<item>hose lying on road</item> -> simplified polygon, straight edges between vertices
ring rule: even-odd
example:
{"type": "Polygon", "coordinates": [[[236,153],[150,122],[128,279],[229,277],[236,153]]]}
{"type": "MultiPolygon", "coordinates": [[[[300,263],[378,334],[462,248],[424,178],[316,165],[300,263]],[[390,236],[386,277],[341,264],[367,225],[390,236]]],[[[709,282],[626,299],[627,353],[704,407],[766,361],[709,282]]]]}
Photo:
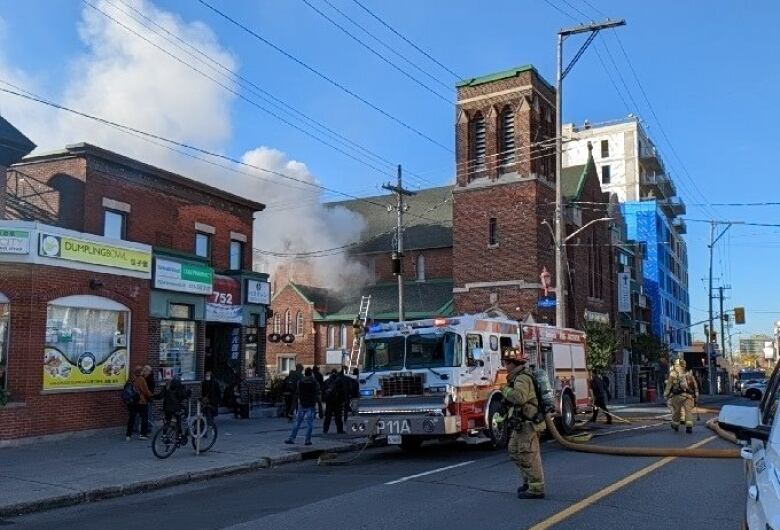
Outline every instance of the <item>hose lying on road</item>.
{"type": "Polygon", "coordinates": [[[696,458],[740,458],[740,449],[735,449],[674,448],[658,447],[623,447],[603,446],[591,444],[580,444],[567,440],[557,429],[552,415],[548,414],[545,418],[547,428],[556,441],[561,444],[564,448],[580,452],[621,456],[681,457],[696,458]]]}

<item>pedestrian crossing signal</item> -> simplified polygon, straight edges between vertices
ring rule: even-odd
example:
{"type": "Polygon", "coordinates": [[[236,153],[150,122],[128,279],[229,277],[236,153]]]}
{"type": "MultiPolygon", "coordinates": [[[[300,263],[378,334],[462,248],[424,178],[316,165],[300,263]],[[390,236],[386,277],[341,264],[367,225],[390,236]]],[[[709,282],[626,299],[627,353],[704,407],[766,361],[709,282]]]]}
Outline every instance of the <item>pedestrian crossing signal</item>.
{"type": "Polygon", "coordinates": [[[735,319],[735,323],[738,324],[745,324],[745,311],[744,307],[735,307],[734,309],[735,319]]]}

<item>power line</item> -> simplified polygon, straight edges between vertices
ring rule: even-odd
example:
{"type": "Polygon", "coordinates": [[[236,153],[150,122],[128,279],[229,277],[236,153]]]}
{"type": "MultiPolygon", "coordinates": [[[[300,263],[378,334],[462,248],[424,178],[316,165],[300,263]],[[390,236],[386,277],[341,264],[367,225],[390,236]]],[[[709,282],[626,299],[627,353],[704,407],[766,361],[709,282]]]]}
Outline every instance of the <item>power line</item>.
{"type": "Polygon", "coordinates": [[[220,87],[286,124],[351,159],[382,174],[389,175],[389,172],[378,167],[357,157],[302,128],[237,91],[165,49],[93,4],[86,0],[81,1],[98,12],[108,19],[144,41],[183,65],[187,67],[216,84],[220,87]]]}
{"type": "Polygon", "coordinates": [[[427,85],[412,75],[362,40],[332,18],[315,6],[308,0],[300,0],[306,5],[337,28],[374,55],[389,65],[397,71],[446,103],[450,105],[455,105],[452,101],[427,85]]]}
{"type": "Polygon", "coordinates": [[[399,52],[392,46],[375,35],[368,29],[335,5],[329,0],[322,1],[329,6],[352,24],[360,29],[375,41],[381,45],[390,52],[439,85],[447,90],[452,90],[452,85],[444,82],[399,52]]]}
{"type": "Polygon", "coordinates": [[[327,82],[376,111],[410,131],[450,153],[455,153],[452,149],[434,139],[433,138],[386,111],[378,106],[334,79],[321,72],[302,60],[288,52],[240,22],[226,14],[204,0],[198,0],[201,4],[253,37],[327,82]]]}
{"type": "Polygon", "coordinates": [[[353,0],[357,5],[386,28],[427,58],[459,80],[464,79],[464,77],[458,74],[431,55],[402,34],[358,0],[353,0]]]}

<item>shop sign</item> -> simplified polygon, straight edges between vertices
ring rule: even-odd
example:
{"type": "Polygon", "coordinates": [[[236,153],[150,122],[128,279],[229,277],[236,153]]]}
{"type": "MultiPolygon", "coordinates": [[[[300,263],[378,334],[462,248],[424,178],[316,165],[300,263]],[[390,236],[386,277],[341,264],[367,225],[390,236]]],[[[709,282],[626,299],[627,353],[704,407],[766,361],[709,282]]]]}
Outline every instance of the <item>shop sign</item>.
{"type": "Polygon", "coordinates": [[[206,303],[206,321],[234,323],[242,323],[242,318],[241,293],[239,281],[232,277],[219,275],[214,275],[213,286],[213,290],[206,303]]]}
{"type": "Polygon", "coordinates": [[[0,254],[28,254],[30,250],[30,232],[25,230],[0,229],[0,254]]]}
{"type": "Polygon", "coordinates": [[[132,248],[121,247],[100,242],[41,232],[40,235],[38,252],[40,256],[122,269],[150,273],[152,257],[151,252],[132,248]]]}
{"type": "Polygon", "coordinates": [[[213,276],[213,269],[205,265],[189,262],[183,262],[157,257],[155,261],[154,276],[154,288],[190,293],[208,295],[212,294],[213,276]]]}
{"type": "Polygon", "coordinates": [[[586,310],[584,314],[584,319],[589,322],[601,323],[602,324],[609,325],[610,321],[609,314],[587,310],[586,310]]]}
{"type": "Polygon", "coordinates": [[[270,283],[251,279],[246,281],[246,303],[259,304],[270,305],[270,283]]]}
{"type": "Polygon", "coordinates": [[[630,273],[622,272],[618,274],[618,312],[631,312],[631,301],[630,278],[630,273]]]}

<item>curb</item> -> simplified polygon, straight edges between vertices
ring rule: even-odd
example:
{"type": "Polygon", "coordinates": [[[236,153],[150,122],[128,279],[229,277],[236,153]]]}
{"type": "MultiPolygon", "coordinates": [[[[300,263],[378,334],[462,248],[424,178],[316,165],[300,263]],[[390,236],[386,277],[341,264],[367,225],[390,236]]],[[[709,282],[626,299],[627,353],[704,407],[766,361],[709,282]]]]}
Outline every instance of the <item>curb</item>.
{"type": "MultiPolygon", "coordinates": [[[[151,480],[145,480],[124,485],[106,486],[35,500],[0,506],[0,518],[6,518],[120,497],[144,493],[195,482],[216,478],[239,475],[301,461],[315,459],[325,452],[338,453],[350,452],[360,449],[365,443],[346,442],[342,445],[328,449],[313,449],[300,452],[293,452],[272,458],[262,457],[254,461],[198,471],[180,473],[151,480]]],[[[375,443],[368,446],[373,447],[379,445],[375,443]]]]}

